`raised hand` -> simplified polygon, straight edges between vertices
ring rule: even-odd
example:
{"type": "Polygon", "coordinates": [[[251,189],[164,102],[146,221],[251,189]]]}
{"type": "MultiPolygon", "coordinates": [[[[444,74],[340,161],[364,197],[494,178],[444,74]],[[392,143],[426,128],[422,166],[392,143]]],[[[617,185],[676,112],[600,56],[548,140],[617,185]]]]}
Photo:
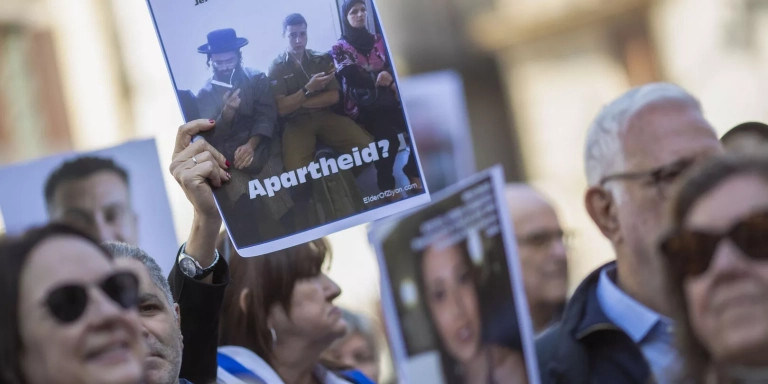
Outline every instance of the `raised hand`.
{"type": "Polygon", "coordinates": [[[213,196],[211,186],[218,187],[230,180],[231,176],[227,171],[228,163],[223,155],[203,139],[191,140],[199,133],[212,129],[215,123],[211,120],[199,119],[187,123],[179,127],[177,134],[175,146],[170,167],[170,171],[184,192],[187,198],[193,205],[196,215],[201,215],[206,218],[220,219],[213,196]]]}

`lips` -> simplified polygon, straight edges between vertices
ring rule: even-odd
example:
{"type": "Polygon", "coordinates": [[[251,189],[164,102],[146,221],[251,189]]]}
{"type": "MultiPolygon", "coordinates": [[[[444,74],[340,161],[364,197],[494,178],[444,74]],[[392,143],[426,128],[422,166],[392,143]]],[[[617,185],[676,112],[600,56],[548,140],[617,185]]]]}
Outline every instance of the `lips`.
{"type": "Polygon", "coordinates": [[[456,340],[463,344],[468,343],[474,340],[474,333],[468,323],[456,329],[455,336],[456,340]]]}
{"type": "Polygon", "coordinates": [[[123,362],[129,359],[131,351],[129,340],[121,339],[115,339],[90,350],[85,356],[87,361],[109,364],[111,364],[123,362]]]}

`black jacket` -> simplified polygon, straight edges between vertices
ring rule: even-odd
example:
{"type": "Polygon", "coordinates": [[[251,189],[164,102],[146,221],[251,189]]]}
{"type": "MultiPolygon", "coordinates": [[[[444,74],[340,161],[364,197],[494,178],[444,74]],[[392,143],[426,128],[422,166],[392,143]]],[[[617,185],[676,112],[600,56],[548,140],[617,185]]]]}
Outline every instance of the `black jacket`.
{"type": "Polygon", "coordinates": [[[579,286],[566,306],[561,322],[543,333],[536,341],[536,348],[542,384],[646,384],[654,382],[649,366],[640,349],[633,340],[607,318],[599,304],[596,293],[600,272],[614,262],[605,265],[590,274],[579,286]]]}
{"type": "Polygon", "coordinates": [[[181,328],[183,339],[183,349],[181,370],[179,376],[197,384],[215,383],[217,373],[217,353],[218,343],[219,315],[226,287],[229,282],[229,272],[227,262],[221,256],[213,272],[213,284],[207,284],[191,278],[183,274],[178,266],[178,252],[177,259],[168,278],[174,300],[180,305],[181,328]]]}

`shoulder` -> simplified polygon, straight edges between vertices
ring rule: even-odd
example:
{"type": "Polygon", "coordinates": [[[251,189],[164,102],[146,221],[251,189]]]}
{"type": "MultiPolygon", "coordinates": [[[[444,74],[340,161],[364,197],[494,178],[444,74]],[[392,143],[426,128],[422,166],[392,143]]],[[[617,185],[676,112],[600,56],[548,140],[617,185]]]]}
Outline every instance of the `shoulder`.
{"type": "Polygon", "coordinates": [[[264,78],[266,77],[265,73],[256,69],[246,67],[242,68],[249,78],[264,78]]]}
{"type": "Polygon", "coordinates": [[[331,50],[331,54],[342,52],[356,52],[355,48],[350,45],[345,39],[342,38],[338,40],[336,44],[332,46],[331,50]]]}
{"type": "Polygon", "coordinates": [[[211,82],[212,78],[208,78],[205,83],[200,89],[198,92],[197,97],[210,93],[213,91],[212,84],[211,82]]]}
{"type": "Polygon", "coordinates": [[[238,346],[222,346],[218,348],[218,380],[228,384],[240,383],[236,377],[255,377],[267,383],[283,384],[282,380],[274,369],[263,359],[253,352],[246,348],[238,346]]]}
{"type": "Polygon", "coordinates": [[[273,71],[280,70],[284,67],[287,61],[286,58],[287,58],[287,54],[288,53],[284,52],[280,54],[271,62],[271,63],[268,69],[268,73],[271,75],[273,71]]]}
{"type": "Polygon", "coordinates": [[[493,368],[493,376],[496,382],[511,383],[527,383],[527,378],[525,363],[522,352],[493,344],[490,348],[491,359],[493,368]]]}

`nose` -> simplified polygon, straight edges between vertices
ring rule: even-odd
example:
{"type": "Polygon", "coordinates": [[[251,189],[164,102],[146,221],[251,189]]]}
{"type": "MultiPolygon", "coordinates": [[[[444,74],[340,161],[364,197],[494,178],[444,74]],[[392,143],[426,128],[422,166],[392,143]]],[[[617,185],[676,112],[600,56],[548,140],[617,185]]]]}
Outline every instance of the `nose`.
{"type": "Polygon", "coordinates": [[[553,240],[550,246],[549,253],[550,251],[550,260],[558,265],[563,267],[567,267],[567,247],[564,240],[559,238],[553,240]]]}
{"type": "Polygon", "coordinates": [[[113,241],[124,241],[117,236],[117,231],[108,223],[106,221],[103,216],[100,215],[95,218],[94,223],[94,229],[93,227],[94,234],[100,242],[113,241]]]}
{"type": "Polygon", "coordinates": [[[330,301],[334,300],[336,298],[341,294],[341,290],[339,286],[331,279],[327,275],[323,273],[322,275],[324,280],[324,290],[326,294],[326,298],[330,301]]]}
{"type": "Polygon", "coordinates": [[[90,301],[86,310],[88,315],[96,324],[103,325],[113,324],[121,319],[125,314],[124,310],[115,301],[110,298],[100,289],[95,287],[90,287],[91,291],[89,297],[90,301]]]}
{"type": "Polygon", "coordinates": [[[750,267],[750,259],[729,239],[723,239],[718,245],[713,256],[711,263],[708,269],[716,274],[721,276],[725,275],[733,277],[734,276],[738,276],[748,271],[750,267]]]}
{"type": "Polygon", "coordinates": [[[458,292],[453,292],[453,300],[454,305],[453,311],[455,316],[460,319],[463,319],[467,312],[467,307],[466,298],[462,294],[458,292]]]}

